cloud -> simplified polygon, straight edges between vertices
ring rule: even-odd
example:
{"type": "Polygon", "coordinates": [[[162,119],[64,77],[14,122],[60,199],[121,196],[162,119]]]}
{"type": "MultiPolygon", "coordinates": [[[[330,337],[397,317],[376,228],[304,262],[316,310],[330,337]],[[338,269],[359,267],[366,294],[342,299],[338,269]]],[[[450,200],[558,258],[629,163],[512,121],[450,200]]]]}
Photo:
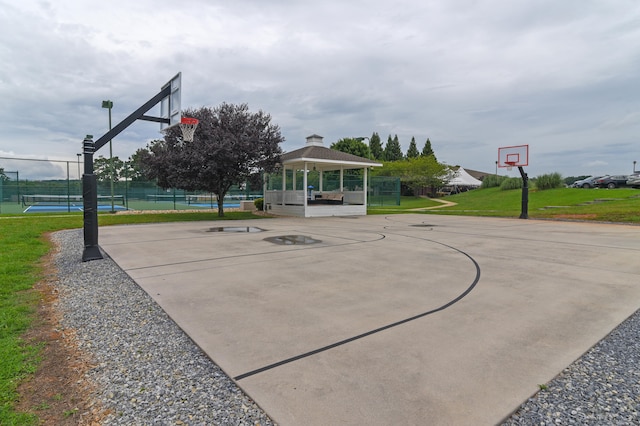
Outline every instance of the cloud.
{"type": "Polygon", "coordinates": [[[78,179],[78,160],[74,161],[63,161],[39,159],[33,156],[29,157],[18,157],[11,154],[0,151],[0,167],[6,176],[15,181],[54,179],[78,179]]]}
{"type": "MultiPolygon", "coordinates": [[[[493,171],[498,147],[526,143],[531,144],[531,175],[558,171],[568,175],[586,174],[592,158],[605,158],[612,168],[624,170],[628,159],[638,155],[636,139],[639,128],[637,101],[639,94],[640,4],[631,0],[583,0],[520,2],[504,0],[472,0],[328,1],[312,3],[289,0],[220,2],[186,0],[179,4],[165,0],[93,2],[28,0],[18,3],[0,0],[0,97],[0,150],[22,156],[74,160],[85,134],[102,135],[108,130],[107,111],[101,108],[101,100],[113,100],[113,120],[116,124],[158,92],[161,86],[178,71],[183,72],[183,107],[217,106],[222,102],[248,103],[251,109],[267,111],[283,130],[286,151],[300,147],[308,134],[319,133],[330,143],[344,137],[380,134],[382,139],[397,134],[405,152],[412,137],[421,145],[429,137],[440,160],[477,170],[493,171]],[[566,150],[577,151],[570,162],[562,152],[566,150]]],[[[161,137],[157,124],[137,121],[114,140],[114,154],[124,159],[153,139],[161,137]]]]}

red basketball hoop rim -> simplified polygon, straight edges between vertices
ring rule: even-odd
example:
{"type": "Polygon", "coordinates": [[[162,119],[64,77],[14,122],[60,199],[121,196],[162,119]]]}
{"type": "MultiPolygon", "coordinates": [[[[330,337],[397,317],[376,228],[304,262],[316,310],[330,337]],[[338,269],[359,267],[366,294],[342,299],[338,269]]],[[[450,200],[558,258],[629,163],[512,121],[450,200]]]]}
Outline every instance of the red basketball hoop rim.
{"type": "Polygon", "coordinates": [[[190,117],[182,117],[179,126],[182,132],[183,137],[183,141],[188,142],[193,142],[194,138],[195,131],[198,125],[199,121],[198,119],[190,117]]]}
{"type": "Polygon", "coordinates": [[[189,117],[182,117],[181,120],[181,124],[193,125],[197,125],[199,122],[199,120],[195,118],[189,117]]]}

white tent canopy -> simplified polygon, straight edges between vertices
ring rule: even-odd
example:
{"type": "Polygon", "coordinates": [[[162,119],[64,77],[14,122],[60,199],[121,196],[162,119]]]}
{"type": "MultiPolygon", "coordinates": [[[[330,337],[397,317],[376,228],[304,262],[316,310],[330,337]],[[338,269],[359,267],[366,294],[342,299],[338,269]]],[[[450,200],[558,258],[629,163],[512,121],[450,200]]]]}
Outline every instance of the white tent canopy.
{"type": "Polygon", "coordinates": [[[465,187],[480,187],[483,183],[469,174],[463,167],[459,167],[458,170],[453,173],[450,179],[447,184],[450,186],[465,187]]]}

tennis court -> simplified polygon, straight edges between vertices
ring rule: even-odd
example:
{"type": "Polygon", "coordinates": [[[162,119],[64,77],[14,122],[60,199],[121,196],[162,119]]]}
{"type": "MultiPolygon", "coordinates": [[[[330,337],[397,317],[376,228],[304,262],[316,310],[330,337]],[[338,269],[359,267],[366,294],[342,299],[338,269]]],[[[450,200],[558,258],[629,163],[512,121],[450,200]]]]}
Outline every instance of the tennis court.
{"type": "Polygon", "coordinates": [[[226,232],[219,221],[101,227],[100,247],[160,305],[182,329],[280,425],[497,424],[523,402],[640,307],[640,263],[636,262],[640,246],[640,227],[635,226],[447,216],[397,215],[341,218],[282,218],[233,222],[233,232],[226,232]]]}
{"type": "MultiPolygon", "coordinates": [[[[97,208],[99,212],[134,210],[183,210],[206,209],[218,209],[218,203],[210,197],[177,197],[162,195],[152,195],[143,200],[129,200],[121,195],[116,195],[112,198],[108,195],[99,195],[97,208]]],[[[84,211],[82,196],[78,195],[23,195],[19,204],[12,208],[5,202],[4,207],[5,212],[41,213],[70,212],[80,212],[84,211]]],[[[230,200],[223,203],[224,209],[240,208],[240,200],[230,200]]]]}
{"type": "MultiPolygon", "coordinates": [[[[166,202],[154,203],[150,206],[148,202],[130,202],[130,209],[136,209],[136,206],[140,207],[140,210],[151,210],[174,209],[178,210],[199,209],[218,209],[217,203],[210,204],[208,203],[189,203],[191,204],[180,203],[174,204],[170,202],[166,202]]],[[[82,212],[84,209],[82,203],[71,203],[67,205],[57,204],[36,204],[28,206],[23,210],[23,213],[38,213],[61,212],[82,212]]],[[[98,204],[98,210],[102,212],[112,210],[111,204],[98,204]]],[[[233,208],[240,208],[240,203],[223,203],[224,209],[233,208]]],[[[118,211],[123,211],[128,210],[127,207],[120,205],[114,205],[113,210],[118,211]]]]}
{"type": "MultiPolygon", "coordinates": [[[[216,209],[218,208],[218,204],[214,202],[215,203],[191,203],[187,205],[198,208],[205,208],[216,209]]],[[[223,203],[223,207],[226,209],[227,208],[237,208],[241,207],[239,203],[223,203]]]]}
{"type": "MultiPolygon", "coordinates": [[[[80,212],[84,211],[84,205],[75,203],[71,203],[67,205],[59,205],[37,204],[28,206],[23,212],[26,213],[38,213],[61,212],[80,212]]],[[[112,211],[112,205],[106,205],[102,204],[97,206],[99,211],[112,211]]],[[[123,211],[127,210],[126,207],[119,205],[114,205],[113,208],[116,211],[123,211]]]]}
{"type": "MultiPolygon", "coordinates": [[[[61,195],[39,194],[33,195],[21,195],[21,204],[24,209],[22,213],[71,212],[80,212],[84,211],[83,199],[81,195],[61,195]]],[[[109,196],[100,194],[97,198],[97,207],[99,211],[122,211],[127,210],[124,197],[120,195],[109,196]]]]}

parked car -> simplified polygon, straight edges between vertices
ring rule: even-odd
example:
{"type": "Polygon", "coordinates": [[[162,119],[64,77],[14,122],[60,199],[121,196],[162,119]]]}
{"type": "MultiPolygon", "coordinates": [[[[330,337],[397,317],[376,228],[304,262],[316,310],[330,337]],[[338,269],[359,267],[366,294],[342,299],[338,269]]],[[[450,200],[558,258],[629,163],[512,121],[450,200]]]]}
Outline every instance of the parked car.
{"type": "Polygon", "coordinates": [[[636,188],[640,188],[640,172],[633,174],[629,176],[626,182],[627,186],[630,186],[636,188]]]}
{"type": "Polygon", "coordinates": [[[593,188],[596,186],[595,183],[596,180],[601,178],[605,176],[590,176],[590,177],[580,180],[574,182],[571,186],[577,188],[593,188]]]}
{"type": "Polygon", "coordinates": [[[611,189],[623,186],[626,186],[628,177],[628,175],[612,175],[595,180],[596,185],[600,188],[607,188],[611,189]]]}

